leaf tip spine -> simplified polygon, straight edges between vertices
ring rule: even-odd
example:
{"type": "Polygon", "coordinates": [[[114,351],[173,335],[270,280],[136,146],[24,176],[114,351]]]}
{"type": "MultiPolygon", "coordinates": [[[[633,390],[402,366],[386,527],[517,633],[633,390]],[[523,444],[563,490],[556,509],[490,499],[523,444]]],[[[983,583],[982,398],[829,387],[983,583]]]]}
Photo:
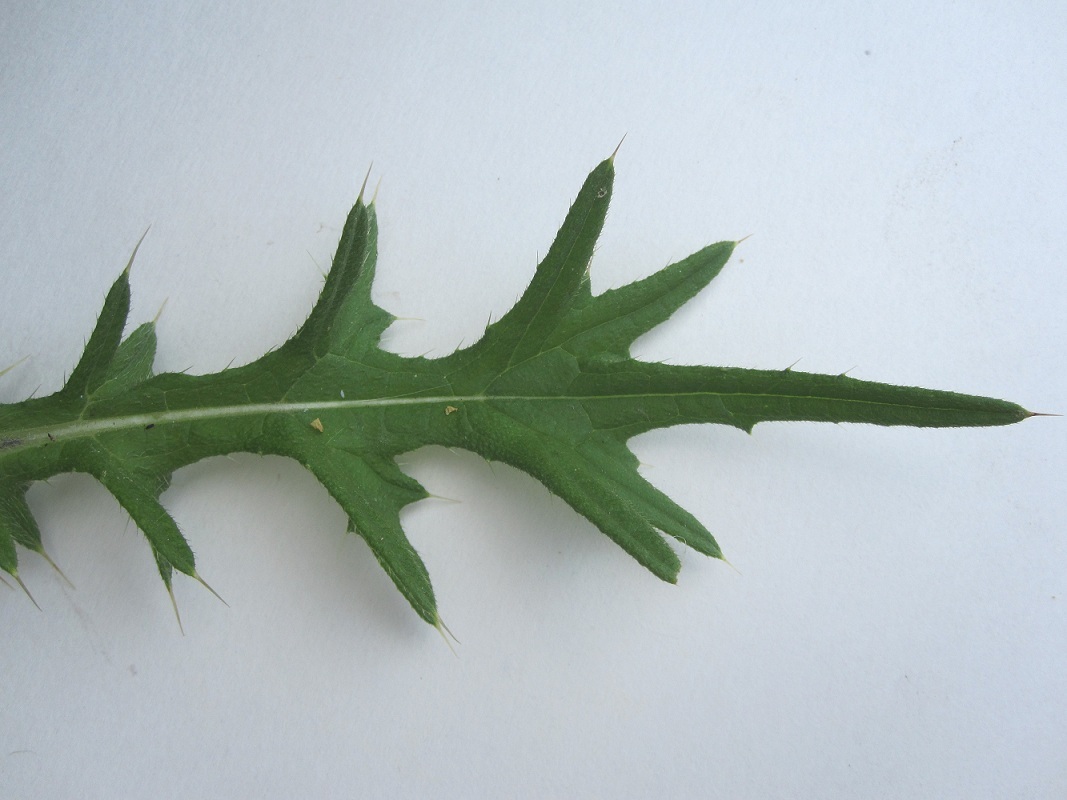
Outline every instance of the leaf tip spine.
{"type": "Polygon", "coordinates": [[[628,134],[629,133],[625,133],[607,160],[608,162],[613,164],[616,156],[620,149],[628,134]]]}
{"type": "Polygon", "coordinates": [[[172,586],[171,581],[167,580],[165,584],[180,632],[183,637],[185,636],[184,628],[176,601],[172,586]]]}
{"type": "Polygon", "coordinates": [[[148,225],[135,245],[124,270],[122,274],[124,277],[128,278],[133,263],[139,249],[150,229],[152,225],[148,225]]]}
{"type": "Polygon", "coordinates": [[[447,645],[454,656],[458,658],[458,654],[453,646],[453,642],[458,645],[459,641],[444,622],[439,614],[435,609],[433,617],[433,625],[447,645]]]}
{"type": "Polygon", "coordinates": [[[22,579],[18,574],[16,570],[9,573],[19,585],[26,595],[38,610],[42,611],[41,607],[37,602],[22,579]]]}
{"type": "Polygon", "coordinates": [[[371,162],[366,173],[357,196],[356,203],[359,204],[363,202],[365,192],[373,166],[373,162],[371,162]]]}
{"type": "Polygon", "coordinates": [[[229,608],[229,604],[200,576],[198,572],[194,570],[191,574],[191,576],[216,597],[222,603],[229,608]]]}
{"type": "Polygon", "coordinates": [[[42,548],[36,552],[43,558],[62,579],[72,591],[77,589],[72,582],[59,566],[55,562],[46,551],[42,548]]]}
{"type": "Polygon", "coordinates": [[[28,360],[29,356],[27,355],[7,367],[0,370],[0,376],[1,376],[12,370],[16,368],[28,360]]]}
{"type": "Polygon", "coordinates": [[[739,576],[743,577],[743,573],[731,562],[720,552],[716,557],[718,559],[725,563],[729,567],[739,576]]]}
{"type": "Polygon", "coordinates": [[[157,324],[163,313],[169,300],[169,296],[164,299],[160,306],[158,311],[151,321],[150,324],[154,326],[157,324]]]}

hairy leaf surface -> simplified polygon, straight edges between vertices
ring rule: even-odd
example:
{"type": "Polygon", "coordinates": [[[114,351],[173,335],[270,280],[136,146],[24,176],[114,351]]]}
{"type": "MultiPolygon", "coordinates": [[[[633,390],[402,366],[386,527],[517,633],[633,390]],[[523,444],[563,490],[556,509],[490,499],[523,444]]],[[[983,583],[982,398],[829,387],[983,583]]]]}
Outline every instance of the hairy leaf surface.
{"type": "Polygon", "coordinates": [[[644,431],[680,424],[719,423],[750,431],[759,421],[802,420],[936,427],[1005,425],[1031,415],[1013,402],[801,372],[646,363],[629,356],[635,339],[661,323],[720,272],[736,243],[716,243],[639,281],[593,296],[588,269],[612,193],[614,166],[610,158],[591,171],[554,242],[519,301],[476,342],[442,358],[402,357],[379,348],[379,338],[394,318],[372,301],[377,235],[376,210],[360,196],[348,217],[320,297],[302,327],[282,346],[247,365],[207,375],[153,374],[155,325],[143,324],[123,339],[130,299],[129,265],[112,286],[84,353],[63,388],[51,396],[0,406],[0,567],[19,581],[16,545],[44,554],[41,536],[24,496],[30,483],[66,472],[88,472],[109,490],[144,533],[169,591],[174,570],[199,578],[191,547],[159,499],[176,469],[211,456],[240,451],[294,457],[317,477],[348,515],[350,530],[360,535],[418,614],[433,625],[441,624],[427,569],[401,527],[400,510],[428,493],[397,466],[396,456],[429,444],[463,448],[521,469],[543,483],[658,577],[674,582],[680,562],[664,535],[712,557],[722,557],[717,542],[699,521],[642,478],[626,441],[644,431]]]}

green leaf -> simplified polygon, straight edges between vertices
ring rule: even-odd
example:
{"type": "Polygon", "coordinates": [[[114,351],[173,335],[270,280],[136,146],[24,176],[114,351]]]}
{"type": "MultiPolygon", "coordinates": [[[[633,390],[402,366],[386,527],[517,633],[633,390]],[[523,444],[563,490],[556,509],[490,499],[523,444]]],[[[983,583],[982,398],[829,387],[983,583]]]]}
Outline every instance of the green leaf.
{"type": "Polygon", "coordinates": [[[174,470],[210,456],[241,451],[292,457],[313,473],[348,515],[350,530],[362,537],[405,598],[425,621],[441,626],[428,570],[401,527],[400,510],[428,494],[397,467],[396,456],[429,444],[463,448],[525,471],[558,495],[658,577],[674,582],[681,564],[665,535],[711,557],[723,557],[715,538],[699,521],[642,478],[626,441],[638,433],[679,424],[720,423],[749,431],[760,421],[803,420],[931,427],[1007,425],[1032,415],[1016,404],[990,398],[799,372],[647,363],[630,357],[633,341],[664,321],[720,273],[736,243],[715,243],[641,280],[596,296],[590,292],[589,267],[606,215],[614,181],[613,158],[595,167],[578,194],[555,240],[519,301],[472,345],[439,359],[403,357],[380,349],[379,338],[394,318],[371,300],[378,241],[375,208],[359,197],[348,217],[320,296],[304,324],[280,347],[248,365],[201,376],[153,373],[155,325],[143,324],[122,340],[130,298],[128,265],[108,294],[99,321],[66,385],[52,396],[0,406],[0,568],[17,578],[17,545],[45,554],[24,494],[32,482],[70,471],[91,474],[114,495],[145,535],[168,591],[174,570],[199,579],[192,549],[160,500],[174,470]]]}

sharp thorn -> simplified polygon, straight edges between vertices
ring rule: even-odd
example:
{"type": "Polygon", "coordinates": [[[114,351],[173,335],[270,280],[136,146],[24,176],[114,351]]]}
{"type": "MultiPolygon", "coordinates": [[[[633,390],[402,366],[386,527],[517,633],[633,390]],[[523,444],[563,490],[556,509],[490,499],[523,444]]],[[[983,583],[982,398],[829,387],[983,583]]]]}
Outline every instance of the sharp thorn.
{"type": "Polygon", "coordinates": [[[622,138],[612,153],[609,157],[609,161],[613,162],[616,155],[619,151],[628,134],[624,134],[622,138]]]}
{"type": "Polygon", "coordinates": [[[16,581],[31,601],[37,608],[40,612],[42,609],[30,592],[20,576],[12,573],[12,576],[16,581]]]}
{"type": "Polygon", "coordinates": [[[357,197],[357,203],[362,203],[366,187],[369,180],[369,176],[373,167],[373,163],[372,161],[363,180],[363,181],[357,197]]]}
{"type": "Polygon", "coordinates": [[[70,588],[76,590],[76,588],[72,582],[59,567],[48,554],[47,552],[42,549],[37,551],[57,573],[70,588]]]}
{"type": "Polygon", "coordinates": [[[229,608],[229,604],[196,572],[194,571],[191,576],[196,580],[216,597],[220,601],[229,608]]]}
{"type": "Polygon", "coordinates": [[[309,250],[305,249],[305,251],[314,265],[315,265],[324,281],[327,277],[327,272],[323,270],[321,266],[309,250]]]}
{"type": "Polygon", "coordinates": [[[29,356],[25,356],[16,362],[5,368],[0,371],[0,376],[1,376],[14,369],[29,359],[29,356]]]}
{"type": "Polygon", "coordinates": [[[133,263],[139,248],[147,235],[151,226],[149,225],[139,239],[134,248],[124,271],[124,274],[128,276],[133,263]]]}
{"type": "Polygon", "coordinates": [[[167,590],[176,619],[178,625],[182,636],[185,636],[184,628],[176,601],[175,595],[174,595],[171,583],[168,580],[165,585],[167,590]]]}
{"type": "Polygon", "coordinates": [[[152,324],[155,325],[160,318],[169,300],[169,297],[165,298],[155,316],[152,320],[152,324]]]}
{"type": "Polygon", "coordinates": [[[435,613],[435,619],[434,626],[454,656],[458,658],[458,654],[452,644],[452,640],[457,644],[461,644],[455,636],[445,624],[439,614],[435,613]]]}
{"type": "Polygon", "coordinates": [[[720,554],[718,558],[737,573],[738,575],[743,577],[743,573],[724,556],[720,554]]]}

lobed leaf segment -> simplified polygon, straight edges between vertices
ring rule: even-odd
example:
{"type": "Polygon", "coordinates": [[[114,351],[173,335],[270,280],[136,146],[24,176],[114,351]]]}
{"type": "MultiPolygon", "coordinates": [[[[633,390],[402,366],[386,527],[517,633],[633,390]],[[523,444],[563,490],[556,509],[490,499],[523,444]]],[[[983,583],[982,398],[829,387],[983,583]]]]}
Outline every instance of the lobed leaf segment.
{"type": "Polygon", "coordinates": [[[123,339],[130,299],[129,264],[112,286],[84,353],[63,388],[50,396],[0,406],[0,568],[20,583],[16,544],[48,558],[25,495],[31,483],[65,472],[87,472],[111,492],[144,534],[169,593],[175,570],[200,580],[193,551],[160,499],[176,469],[211,456],[241,451],[293,457],[314,474],[348,515],[350,530],[361,536],[421,619],[442,626],[427,569],[401,527],[400,509],[427,496],[426,489],[397,467],[396,456],[429,444],[463,448],[519,468],[540,481],[662,580],[675,582],[680,563],[664,534],[710,557],[722,558],[720,547],[702,523],[641,477],[627,441],[637,433],[680,424],[719,423],[750,431],[759,421],[800,420],[934,427],[1007,425],[1029,417],[1031,412],[1003,400],[793,371],[648,363],[630,357],[633,341],[666,319],[718,275],[737,243],[714,243],[642,280],[593,296],[587,271],[611,198],[614,176],[613,156],[591,171],[529,286],[514,306],[475,343],[441,358],[403,357],[379,348],[380,336],[394,318],[371,300],[378,230],[374,205],[358,198],[347,219],[320,297],[303,325],[286,343],[251,363],[209,375],[154,374],[155,323],[142,324],[123,339]]]}

